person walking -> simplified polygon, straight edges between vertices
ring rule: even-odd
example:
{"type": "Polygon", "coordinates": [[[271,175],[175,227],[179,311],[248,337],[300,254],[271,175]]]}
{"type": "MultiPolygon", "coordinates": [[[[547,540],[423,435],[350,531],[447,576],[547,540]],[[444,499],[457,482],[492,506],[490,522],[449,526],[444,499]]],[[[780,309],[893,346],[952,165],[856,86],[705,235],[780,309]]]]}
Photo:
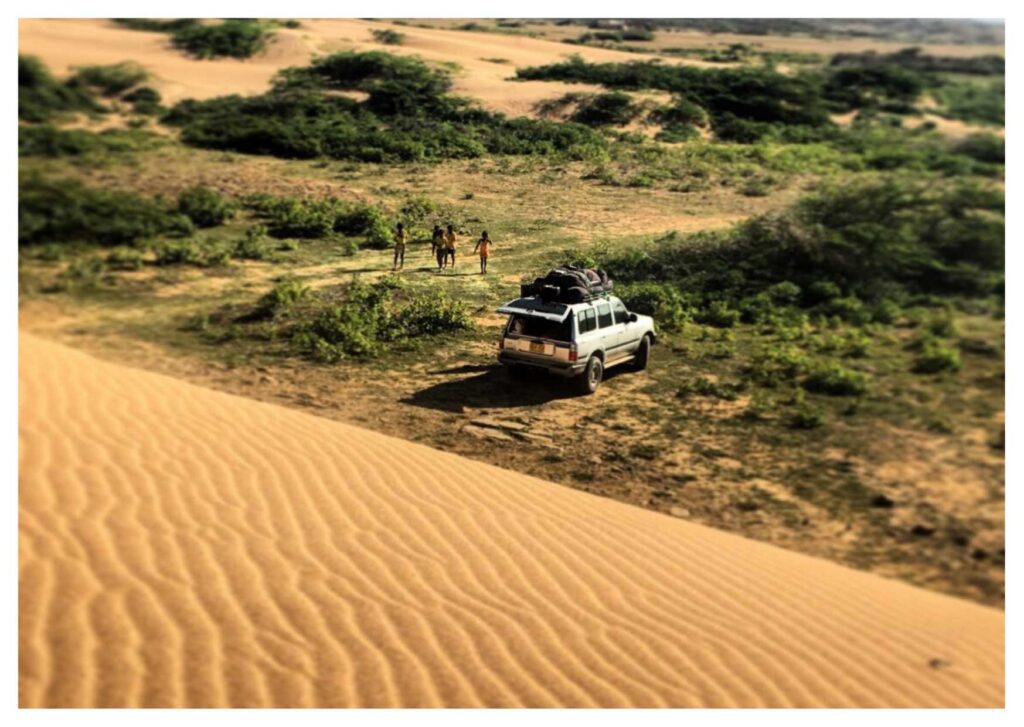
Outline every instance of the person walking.
{"type": "Polygon", "coordinates": [[[446,257],[450,260],[451,266],[454,269],[456,261],[456,256],[457,236],[451,224],[449,224],[444,236],[446,251],[446,257]]]}
{"type": "Polygon", "coordinates": [[[444,231],[439,225],[435,225],[432,236],[431,246],[431,252],[436,258],[439,274],[447,264],[447,254],[444,231]]]}
{"type": "Polygon", "coordinates": [[[397,270],[404,266],[404,259],[408,235],[402,222],[399,222],[395,233],[394,264],[393,270],[397,270]]]}
{"type": "Polygon", "coordinates": [[[480,274],[486,274],[490,248],[493,244],[488,235],[488,233],[485,229],[482,233],[474,248],[474,252],[479,252],[480,264],[480,274]]]}

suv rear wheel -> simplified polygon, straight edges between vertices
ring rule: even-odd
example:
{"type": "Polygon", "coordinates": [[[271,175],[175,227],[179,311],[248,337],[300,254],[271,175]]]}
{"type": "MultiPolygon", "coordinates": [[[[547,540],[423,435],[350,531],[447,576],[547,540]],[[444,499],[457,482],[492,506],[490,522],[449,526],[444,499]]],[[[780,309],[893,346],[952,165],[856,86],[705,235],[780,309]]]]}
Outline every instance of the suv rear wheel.
{"type": "Polygon", "coordinates": [[[648,362],[650,350],[650,337],[645,335],[642,339],[635,352],[633,362],[632,362],[634,370],[639,371],[646,369],[648,362]]]}
{"type": "Polygon", "coordinates": [[[579,393],[586,395],[593,394],[597,389],[603,377],[603,363],[598,356],[592,356],[589,360],[583,374],[579,376],[575,382],[579,393]]]}

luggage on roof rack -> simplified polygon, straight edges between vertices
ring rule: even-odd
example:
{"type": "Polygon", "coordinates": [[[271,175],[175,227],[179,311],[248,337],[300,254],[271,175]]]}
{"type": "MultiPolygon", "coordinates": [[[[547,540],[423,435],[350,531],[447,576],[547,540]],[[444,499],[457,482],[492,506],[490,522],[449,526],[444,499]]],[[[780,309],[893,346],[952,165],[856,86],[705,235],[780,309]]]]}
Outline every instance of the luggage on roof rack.
{"type": "Polygon", "coordinates": [[[584,268],[569,265],[552,269],[544,278],[538,278],[532,283],[521,283],[521,295],[525,297],[535,295],[546,301],[555,301],[563,303],[580,303],[605,295],[612,290],[613,284],[604,270],[584,268]]]}

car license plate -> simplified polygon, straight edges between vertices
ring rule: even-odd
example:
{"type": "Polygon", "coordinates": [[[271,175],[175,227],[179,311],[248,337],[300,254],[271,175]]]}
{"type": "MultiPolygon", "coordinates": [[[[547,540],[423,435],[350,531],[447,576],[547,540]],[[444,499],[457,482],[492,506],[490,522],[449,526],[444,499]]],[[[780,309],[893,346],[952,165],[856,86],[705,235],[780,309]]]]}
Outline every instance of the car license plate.
{"type": "Polygon", "coordinates": [[[531,353],[544,353],[544,343],[537,341],[531,341],[530,344],[530,349],[529,349],[531,353]]]}

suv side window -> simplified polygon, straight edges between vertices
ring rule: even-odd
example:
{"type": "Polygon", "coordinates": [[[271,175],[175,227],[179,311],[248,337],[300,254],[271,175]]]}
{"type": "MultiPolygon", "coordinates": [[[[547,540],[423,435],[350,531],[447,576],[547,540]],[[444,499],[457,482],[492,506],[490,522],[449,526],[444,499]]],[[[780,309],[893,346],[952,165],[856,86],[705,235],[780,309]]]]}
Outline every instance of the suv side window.
{"type": "Polygon", "coordinates": [[[606,303],[600,303],[597,307],[598,321],[601,328],[609,327],[614,324],[610,306],[606,303]]]}
{"type": "Polygon", "coordinates": [[[595,330],[597,326],[596,313],[591,307],[578,311],[577,318],[579,332],[582,334],[595,330]]]}
{"type": "Polygon", "coordinates": [[[627,323],[628,313],[624,305],[621,301],[616,299],[612,303],[615,324],[627,323]]]}

